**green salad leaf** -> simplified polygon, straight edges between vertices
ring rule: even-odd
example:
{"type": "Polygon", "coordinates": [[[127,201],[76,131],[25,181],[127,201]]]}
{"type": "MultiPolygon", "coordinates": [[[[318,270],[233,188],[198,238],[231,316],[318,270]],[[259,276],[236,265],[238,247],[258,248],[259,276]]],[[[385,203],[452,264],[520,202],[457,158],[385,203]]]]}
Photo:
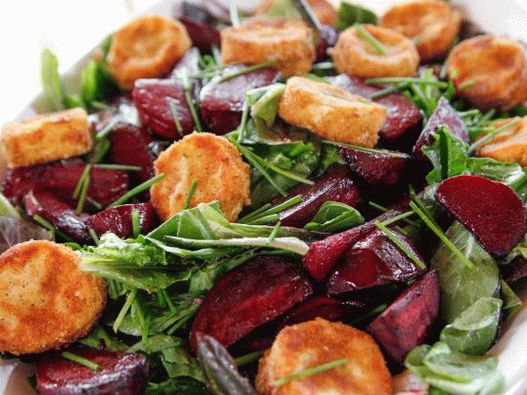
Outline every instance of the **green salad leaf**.
{"type": "Polygon", "coordinates": [[[337,29],[341,30],[345,30],[347,28],[359,23],[377,24],[377,15],[372,11],[358,5],[354,4],[344,1],[342,1],[338,10],[338,19],[336,25],[337,29]]]}
{"type": "Polygon", "coordinates": [[[0,217],[9,217],[20,218],[20,216],[18,212],[15,208],[9,201],[1,192],[0,195],[0,217]]]}
{"type": "Polygon", "coordinates": [[[502,310],[503,316],[504,321],[506,321],[520,311],[523,307],[523,302],[509,285],[508,283],[503,280],[501,282],[501,296],[503,300],[503,306],[502,310]]]}
{"type": "Polygon", "coordinates": [[[62,82],[59,74],[58,67],[59,67],[57,57],[48,49],[44,49],[41,54],[41,80],[45,99],[50,111],[58,111],[64,109],[64,92],[62,82]]]}
{"type": "Polygon", "coordinates": [[[326,201],[321,206],[311,222],[305,225],[305,228],[309,230],[314,230],[322,232],[335,233],[352,228],[356,226],[361,225],[365,220],[358,210],[350,206],[340,202],[326,201]]]}
{"type": "Polygon", "coordinates": [[[170,395],[174,394],[197,395],[210,395],[204,384],[189,377],[178,377],[176,378],[169,379],[159,383],[148,383],[146,390],[145,395],[170,395]]]}
{"type": "Polygon", "coordinates": [[[423,147],[423,153],[428,157],[434,168],[427,176],[426,179],[429,184],[437,183],[451,177],[463,174],[467,168],[468,153],[467,153],[468,145],[450,133],[449,129],[446,125],[439,128],[435,137],[434,143],[430,146],[423,147]]]}

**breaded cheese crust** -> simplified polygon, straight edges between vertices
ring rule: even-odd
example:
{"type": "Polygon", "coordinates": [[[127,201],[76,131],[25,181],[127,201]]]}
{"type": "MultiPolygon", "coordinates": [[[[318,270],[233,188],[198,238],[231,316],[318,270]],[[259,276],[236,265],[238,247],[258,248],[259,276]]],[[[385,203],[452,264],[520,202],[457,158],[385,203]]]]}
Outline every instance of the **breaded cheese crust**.
{"type": "Polygon", "coordinates": [[[142,78],[153,78],[163,76],[171,71],[177,61],[181,59],[187,50],[191,47],[192,43],[185,26],[175,19],[155,15],[141,17],[124,26],[113,35],[112,42],[108,56],[108,62],[109,70],[122,88],[132,89],[136,80],[142,78]]]}
{"type": "Polygon", "coordinates": [[[373,339],[366,333],[344,324],[330,322],[318,317],[317,319],[296,325],[286,327],[279,333],[270,349],[259,362],[259,368],[256,380],[256,387],[260,395],[317,395],[321,394],[344,395],[356,394],[361,395],[384,395],[393,393],[391,376],[379,348],[373,339]],[[349,359],[346,364],[308,377],[295,380],[280,386],[272,386],[274,381],[298,372],[343,358],[349,359]]]}
{"type": "Polygon", "coordinates": [[[106,303],[106,288],[102,280],[88,273],[82,272],[79,267],[80,259],[77,254],[65,246],[48,241],[30,241],[13,246],[0,256],[0,353],[7,352],[17,355],[41,352],[57,348],[73,342],[86,335],[101,315],[106,303]]]}
{"type": "Polygon", "coordinates": [[[518,119],[519,122],[495,136],[477,150],[477,156],[483,157],[487,157],[504,162],[517,162],[523,167],[527,166],[527,116],[520,118],[511,118],[499,120],[493,124],[494,128],[498,129],[518,119]]]}
{"type": "Polygon", "coordinates": [[[196,187],[189,206],[194,207],[199,204],[218,200],[221,208],[226,217],[231,221],[236,220],[244,205],[250,204],[250,182],[249,167],[242,159],[241,155],[234,145],[225,138],[209,133],[193,133],[174,143],[162,153],[154,163],[156,174],[164,173],[166,177],[151,187],[151,201],[162,219],[166,219],[184,209],[185,202],[189,194],[192,181],[196,181],[196,187]]]}
{"type": "Polygon", "coordinates": [[[378,132],[384,123],[388,112],[385,107],[359,96],[354,95],[340,88],[300,77],[293,77],[288,80],[284,94],[279,105],[279,116],[287,122],[296,126],[308,129],[315,134],[327,139],[367,147],[372,147],[376,145],[378,138],[378,132]]]}
{"type": "Polygon", "coordinates": [[[3,148],[0,152],[5,155],[5,161],[8,167],[19,167],[35,165],[82,155],[90,150],[92,145],[92,138],[87,119],[87,114],[85,110],[80,108],[73,109],[30,117],[22,121],[14,122],[9,122],[3,125],[0,135],[0,142],[3,148]]]}
{"type": "Polygon", "coordinates": [[[285,75],[305,74],[311,69],[315,56],[312,31],[304,22],[292,20],[281,20],[269,18],[252,18],[245,21],[238,27],[229,27],[221,30],[221,58],[223,63],[228,64],[236,63],[257,64],[272,60],[277,60],[275,67],[285,75]]]}
{"type": "Polygon", "coordinates": [[[386,53],[382,54],[378,53],[372,46],[359,36],[355,28],[349,28],[340,34],[338,41],[333,51],[333,59],[338,72],[366,78],[383,77],[402,77],[413,76],[416,72],[419,65],[419,55],[413,42],[397,31],[368,24],[362,26],[382,44],[386,49],[386,53]]]}

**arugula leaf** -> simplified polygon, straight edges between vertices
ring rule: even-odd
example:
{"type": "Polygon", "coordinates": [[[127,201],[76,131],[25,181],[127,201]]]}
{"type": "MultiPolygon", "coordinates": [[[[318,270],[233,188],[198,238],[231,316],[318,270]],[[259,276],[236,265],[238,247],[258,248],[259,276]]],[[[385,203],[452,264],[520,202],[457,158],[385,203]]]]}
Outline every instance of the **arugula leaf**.
{"type": "Polygon", "coordinates": [[[114,338],[109,336],[107,332],[99,324],[85,337],[78,342],[86,346],[97,349],[106,349],[112,351],[124,351],[128,349],[127,345],[114,338]]]}
{"type": "Polygon", "coordinates": [[[342,1],[339,8],[338,13],[338,19],[336,23],[336,27],[340,30],[344,30],[347,28],[359,23],[377,24],[377,17],[375,13],[367,9],[357,5],[342,1]]]}
{"type": "Polygon", "coordinates": [[[438,271],[440,281],[441,297],[441,316],[446,323],[451,323],[465,310],[482,297],[493,297],[499,289],[499,271],[496,262],[480,245],[469,231],[456,221],[449,229],[446,234],[449,239],[476,267],[471,268],[466,265],[442,243],[431,260],[431,268],[438,271]]]}
{"type": "Polygon", "coordinates": [[[93,108],[92,103],[96,101],[107,99],[120,92],[117,84],[107,69],[106,61],[104,59],[100,60],[90,59],[81,71],[80,100],[90,108],[93,108]]]}
{"type": "Polygon", "coordinates": [[[285,88],[285,84],[277,83],[270,86],[249,91],[246,95],[247,101],[250,106],[251,115],[258,130],[263,128],[270,129],[273,125],[277,117],[279,101],[283,95],[285,88]]]}
{"type": "Polygon", "coordinates": [[[189,377],[179,377],[175,378],[169,379],[160,383],[148,383],[146,390],[145,395],[170,395],[174,394],[197,395],[207,395],[209,394],[205,386],[200,382],[189,377]]]}
{"type": "Polygon", "coordinates": [[[463,174],[466,170],[468,157],[467,151],[468,145],[450,133],[449,128],[445,125],[439,128],[435,138],[435,142],[430,146],[423,147],[423,152],[431,162],[434,168],[427,176],[426,179],[429,184],[437,183],[451,177],[463,174]]]}
{"type": "Polygon", "coordinates": [[[523,307],[523,303],[522,301],[508,284],[508,283],[503,280],[501,282],[501,295],[504,302],[502,310],[504,318],[504,321],[506,321],[520,311],[523,307]]]}
{"type": "Polygon", "coordinates": [[[322,204],[317,213],[313,218],[312,221],[305,225],[305,229],[323,232],[335,233],[344,230],[349,229],[362,224],[364,219],[360,212],[354,208],[343,203],[330,201],[327,201],[322,204]]]}
{"type": "Polygon", "coordinates": [[[48,49],[44,49],[41,54],[41,79],[44,97],[48,105],[49,111],[58,111],[64,109],[64,92],[61,79],[58,70],[58,61],[56,56],[48,49]]]}
{"type": "Polygon", "coordinates": [[[501,314],[502,300],[491,297],[482,297],[471,306],[461,313],[452,323],[448,325],[442,330],[440,338],[442,342],[446,343],[451,348],[456,351],[472,355],[482,355],[491,347],[497,335],[498,325],[500,321],[501,314]]]}
{"type": "Polygon", "coordinates": [[[512,162],[509,163],[497,161],[490,158],[469,158],[467,162],[467,171],[469,174],[482,176],[505,184],[509,186],[512,186],[525,177],[524,171],[519,164],[512,162]]]}

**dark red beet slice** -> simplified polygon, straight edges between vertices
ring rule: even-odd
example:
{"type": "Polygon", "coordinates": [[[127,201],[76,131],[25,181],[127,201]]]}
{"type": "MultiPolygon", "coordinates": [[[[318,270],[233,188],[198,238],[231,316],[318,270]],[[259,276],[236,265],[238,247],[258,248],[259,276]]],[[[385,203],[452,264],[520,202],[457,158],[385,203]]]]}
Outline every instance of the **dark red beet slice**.
{"type": "Polygon", "coordinates": [[[329,168],[328,171],[316,179],[314,185],[299,184],[289,192],[287,197],[281,197],[273,201],[274,205],[278,204],[297,195],[302,195],[302,201],[295,205],[280,213],[280,220],[283,226],[302,227],[310,221],[324,202],[329,201],[336,201],[355,207],[359,199],[359,191],[350,176],[349,169],[345,166],[336,165],[329,168]]]}
{"type": "Polygon", "coordinates": [[[525,207],[521,199],[512,189],[505,185],[479,176],[471,176],[465,175],[451,178],[442,182],[435,193],[436,200],[469,230],[474,234],[484,248],[492,255],[496,257],[501,257],[505,255],[524,238],[526,231],[526,212],[525,207]]]}
{"type": "Polygon", "coordinates": [[[313,290],[308,278],[304,275],[300,266],[284,257],[261,256],[242,266],[233,270],[222,277],[206,295],[192,326],[190,337],[191,345],[195,350],[196,336],[199,332],[211,335],[226,347],[231,345],[258,327],[274,319],[304,300],[312,294],[313,290]]]}
{"type": "Polygon", "coordinates": [[[171,105],[172,100],[176,105],[181,123],[183,134],[191,133],[194,129],[194,124],[182,84],[172,79],[141,79],[136,82],[132,93],[134,102],[138,110],[140,118],[144,125],[150,127],[154,132],[162,137],[170,139],[178,139],[183,136],[178,132],[171,105]]]}
{"type": "Polygon", "coordinates": [[[111,145],[110,159],[112,163],[127,165],[141,166],[142,170],[138,172],[134,172],[132,176],[137,176],[137,181],[143,182],[151,178],[156,174],[153,165],[154,157],[149,146],[152,142],[152,138],[148,133],[134,125],[121,123],[115,127],[110,135],[111,145]]]}
{"type": "Polygon", "coordinates": [[[434,112],[428,121],[416,142],[413,151],[413,156],[418,159],[426,159],[422,151],[423,146],[430,145],[434,142],[434,135],[440,126],[445,125],[449,127],[450,133],[465,142],[469,143],[468,131],[466,126],[455,110],[450,104],[446,98],[441,97],[435,111],[434,112]]]}
{"type": "MultiPolygon", "coordinates": [[[[385,123],[379,132],[380,137],[391,147],[407,146],[407,141],[416,137],[421,127],[423,118],[422,114],[418,107],[408,98],[400,93],[393,93],[374,100],[378,103],[387,107],[388,111],[388,115],[385,123]]],[[[340,75],[331,79],[331,83],[344,89],[354,94],[369,98],[375,93],[381,90],[381,88],[369,85],[359,78],[346,75],[340,75]]]]}
{"type": "Polygon", "coordinates": [[[100,369],[95,371],[74,362],[65,359],[57,352],[45,355],[39,362],[36,368],[37,389],[40,395],[78,395],[82,394],[103,395],[138,395],[143,394],[146,386],[149,367],[148,358],[141,354],[135,353],[113,352],[105,350],[99,350],[84,348],[74,348],[71,352],[99,365],[100,369]]]}
{"type": "Polygon", "coordinates": [[[132,223],[131,216],[133,209],[139,213],[139,222],[142,235],[154,229],[160,223],[156,212],[153,206],[149,203],[143,203],[141,204],[128,204],[119,206],[105,210],[88,218],[86,223],[88,227],[94,230],[99,236],[110,231],[123,239],[132,235],[132,223]]]}
{"type": "MultiPolygon", "coordinates": [[[[23,168],[9,169],[2,186],[3,193],[14,203],[21,204],[24,197],[30,190],[48,190],[62,200],[70,202],[76,186],[86,166],[81,160],[71,160],[23,168]]],[[[128,173],[123,171],[102,169],[94,167],[90,174],[90,182],[88,190],[88,197],[106,207],[128,191],[128,173]]]]}
{"type": "Polygon", "coordinates": [[[364,224],[346,231],[332,235],[322,240],[312,243],[307,253],[303,258],[303,263],[304,267],[317,282],[324,282],[331,271],[345,254],[357,241],[375,229],[374,222],[377,220],[381,222],[396,216],[402,212],[398,211],[390,211],[375,219],[364,224]]]}
{"type": "Polygon", "coordinates": [[[322,296],[314,296],[289,311],[279,323],[278,330],[282,329],[283,327],[300,323],[312,320],[318,317],[331,321],[342,321],[351,310],[360,308],[356,306],[347,305],[340,301],[334,298],[322,296]]]}
{"type": "Polygon", "coordinates": [[[179,19],[186,28],[189,35],[194,45],[204,52],[210,52],[212,44],[220,48],[221,40],[216,18],[205,9],[198,6],[187,1],[184,1],[182,8],[182,17],[179,19]]]}
{"type": "MultiPolygon", "coordinates": [[[[328,293],[333,295],[362,290],[392,283],[404,282],[418,277],[421,271],[407,255],[403,252],[383,233],[379,230],[374,230],[356,243],[348,252],[344,260],[330,277],[327,284],[328,293]]],[[[414,248],[409,240],[403,235],[394,230],[393,231],[399,238],[415,255],[420,256],[419,252],[414,248]]]]}
{"type": "Polygon", "coordinates": [[[24,205],[28,216],[39,215],[54,225],[58,229],[80,243],[88,243],[92,240],[85,224],[87,217],[85,214],[81,215],[77,215],[73,209],[65,203],[59,200],[53,195],[44,191],[31,191],[24,197],[24,205]]]}
{"type": "MultiPolygon", "coordinates": [[[[242,111],[246,92],[252,89],[267,86],[273,83],[278,79],[279,71],[273,68],[264,68],[248,74],[242,75],[220,83],[220,79],[216,78],[203,87],[200,97],[201,99],[201,114],[210,131],[220,134],[232,131],[238,127],[241,121],[242,111]]],[[[228,67],[224,72],[224,76],[238,72],[247,68],[247,66],[238,65],[228,67]]]]}
{"type": "Polygon", "coordinates": [[[368,183],[377,186],[392,186],[398,184],[401,179],[403,172],[409,161],[410,157],[405,154],[397,152],[385,150],[379,150],[371,151],[341,146],[339,150],[343,157],[350,166],[352,172],[358,175],[368,183]]]}
{"type": "Polygon", "coordinates": [[[316,48],[316,60],[319,62],[326,60],[329,56],[327,50],[335,46],[339,38],[339,34],[338,30],[333,27],[329,25],[322,25],[322,28],[320,32],[320,37],[319,42],[316,48]]]}
{"type": "Polygon", "coordinates": [[[388,357],[397,364],[402,364],[407,353],[417,346],[424,343],[431,328],[438,315],[439,307],[439,283],[437,273],[432,270],[413,284],[394,301],[390,306],[367,327],[367,331],[374,337],[388,357]]]}

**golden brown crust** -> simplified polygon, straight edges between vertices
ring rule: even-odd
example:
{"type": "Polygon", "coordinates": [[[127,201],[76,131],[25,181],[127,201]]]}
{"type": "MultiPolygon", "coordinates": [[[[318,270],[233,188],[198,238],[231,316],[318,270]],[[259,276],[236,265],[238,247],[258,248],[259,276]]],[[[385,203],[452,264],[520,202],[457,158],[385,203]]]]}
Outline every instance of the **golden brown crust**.
{"type": "Polygon", "coordinates": [[[481,146],[477,151],[477,156],[492,158],[499,161],[508,162],[517,162],[523,167],[527,166],[527,116],[520,118],[512,118],[500,120],[493,124],[494,128],[499,128],[517,119],[519,120],[519,123],[511,127],[494,137],[488,142],[481,146]]]}
{"type": "Polygon", "coordinates": [[[163,173],[167,176],[151,188],[151,200],[161,218],[166,219],[183,209],[193,180],[197,183],[196,188],[189,206],[194,207],[198,204],[218,200],[221,208],[227,218],[231,221],[236,220],[244,205],[250,203],[250,185],[249,166],[243,161],[239,152],[234,145],[225,138],[208,133],[194,133],[173,144],[161,154],[155,162],[155,169],[157,174],[163,173]]]}
{"type": "Polygon", "coordinates": [[[328,393],[337,395],[342,394],[379,395],[392,394],[393,390],[391,377],[379,348],[372,338],[366,333],[344,324],[331,322],[318,318],[317,319],[284,328],[277,336],[272,346],[260,361],[256,384],[257,391],[263,395],[306,395],[328,393]],[[342,358],[347,358],[349,362],[344,365],[301,379],[279,386],[272,386],[273,381],[309,368],[322,365],[342,358]]]}
{"type": "Polygon", "coordinates": [[[277,60],[275,67],[280,70],[286,75],[305,74],[310,70],[315,58],[315,51],[312,36],[312,31],[303,21],[281,20],[266,18],[253,18],[243,22],[239,27],[229,27],[221,30],[222,54],[221,52],[222,62],[226,64],[238,63],[251,64],[257,64],[272,60],[277,60]]]}
{"type": "Polygon", "coordinates": [[[92,139],[88,124],[86,110],[79,108],[59,112],[39,115],[17,122],[10,122],[3,125],[0,137],[0,142],[5,153],[5,161],[8,167],[18,167],[35,165],[82,155],[90,150],[92,145],[92,139]]]}
{"type": "Polygon", "coordinates": [[[185,27],[177,20],[160,16],[145,16],[137,19],[124,26],[113,35],[111,47],[108,56],[108,65],[110,71],[122,88],[132,89],[136,80],[142,78],[153,78],[163,76],[170,72],[178,60],[182,58],[186,51],[191,47],[192,43],[185,27]]]}
{"type": "Polygon", "coordinates": [[[359,37],[355,28],[349,28],[340,34],[339,38],[333,53],[333,59],[338,72],[366,78],[381,77],[402,77],[411,76],[415,74],[419,65],[419,56],[413,42],[397,31],[372,25],[364,25],[364,28],[385,46],[387,53],[381,54],[361,37],[359,37]]]}
{"type": "Polygon", "coordinates": [[[326,84],[312,81],[306,78],[294,77],[288,80],[284,94],[280,102],[279,109],[279,116],[290,124],[307,129],[320,136],[334,141],[343,142],[372,148],[377,143],[379,130],[385,121],[387,113],[386,108],[362,97],[353,95],[343,89],[326,84]]]}
{"type": "MultiPolygon", "coordinates": [[[[338,13],[335,7],[329,1],[325,0],[307,0],[308,5],[309,5],[314,13],[322,24],[334,25],[338,18],[338,13]]],[[[256,14],[258,15],[264,13],[270,9],[277,0],[264,0],[259,3],[256,9],[256,14]]]]}
{"type": "Polygon", "coordinates": [[[382,17],[380,21],[380,25],[387,28],[395,29],[409,38],[415,41],[420,57],[423,61],[430,61],[444,57],[461,29],[462,20],[462,16],[460,12],[452,7],[449,3],[441,0],[415,0],[404,3],[395,5],[388,9],[382,17]]]}
{"type": "Polygon", "coordinates": [[[527,99],[527,90],[525,86],[524,73],[527,65],[523,47],[518,43],[507,38],[486,35],[482,35],[465,40],[455,47],[451,52],[447,61],[448,74],[458,88],[458,95],[464,98],[477,107],[484,110],[492,108],[506,109],[517,103],[521,103],[527,99]]]}
{"type": "Polygon", "coordinates": [[[64,246],[47,241],[30,241],[14,246],[0,256],[0,353],[9,352],[16,355],[41,352],[57,348],[75,341],[79,338],[86,335],[101,315],[106,303],[106,289],[103,281],[91,274],[83,273],[79,267],[80,259],[76,253],[64,246]]]}

